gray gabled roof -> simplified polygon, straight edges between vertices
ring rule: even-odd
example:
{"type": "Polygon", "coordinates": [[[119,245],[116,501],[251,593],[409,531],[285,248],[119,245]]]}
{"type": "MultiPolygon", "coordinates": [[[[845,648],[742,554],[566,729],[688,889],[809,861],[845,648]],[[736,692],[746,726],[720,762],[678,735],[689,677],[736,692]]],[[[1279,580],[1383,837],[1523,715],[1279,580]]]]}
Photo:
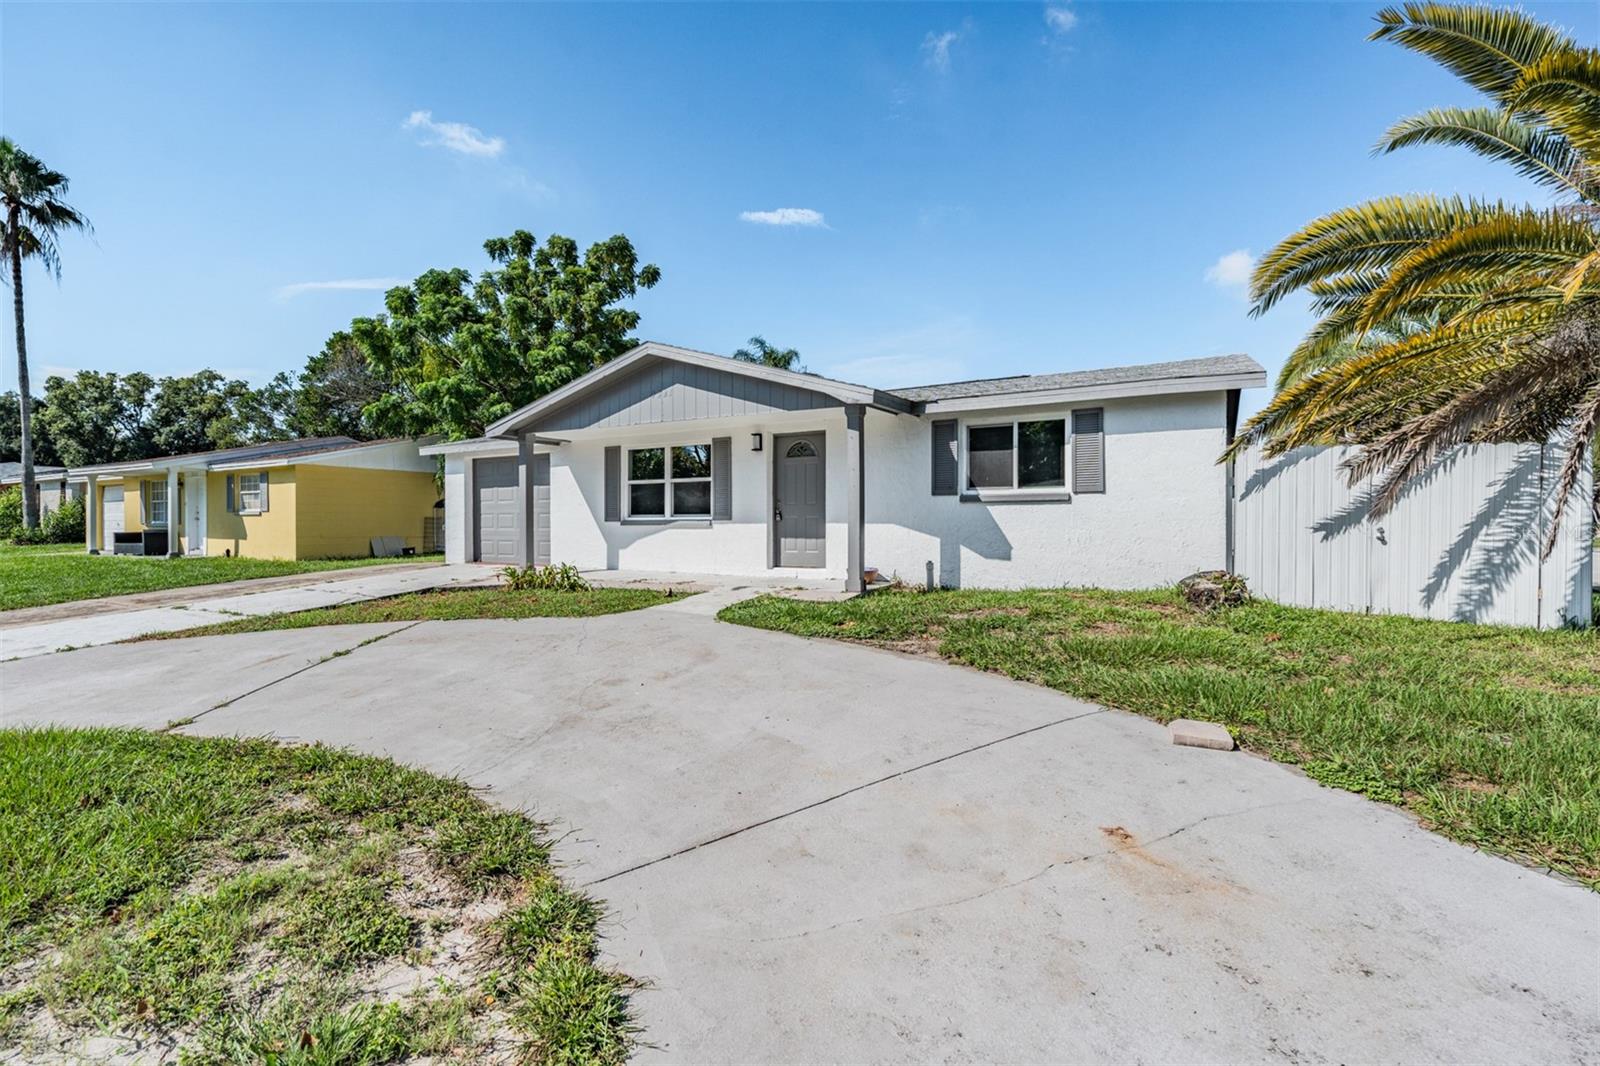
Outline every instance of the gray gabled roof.
{"type": "Polygon", "coordinates": [[[1263,367],[1248,355],[1236,354],[1223,356],[1063,373],[1015,376],[936,384],[887,390],[916,404],[982,397],[1004,398],[1035,392],[1046,392],[1154,382],[1180,382],[1193,378],[1198,386],[1211,378],[1260,375],[1264,385],[1265,372],[1263,367]]]}
{"type": "Polygon", "coordinates": [[[176,463],[187,466],[210,468],[220,464],[296,458],[393,442],[396,438],[386,441],[358,441],[347,436],[323,437],[258,443],[225,449],[113,462],[72,468],[68,475],[75,480],[89,474],[133,472],[176,463]]]}
{"type": "MultiPolygon", "coordinates": [[[[20,482],[22,477],[22,464],[18,462],[0,462],[0,484],[8,484],[14,482],[20,482]]],[[[67,472],[65,467],[36,464],[34,469],[36,480],[51,480],[58,479],[67,472]]]]}
{"type": "Polygon", "coordinates": [[[822,394],[842,403],[867,405],[898,412],[910,411],[910,402],[884,391],[808,373],[785,370],[737,360],[725,356],[649,341],[588,372],[559,389],[490,424],[485,431],[485,437],[502,437],[534,425],[541,417],[610,382],[617,380],[642,363],[654,359],[663,359],[822,394]]]}

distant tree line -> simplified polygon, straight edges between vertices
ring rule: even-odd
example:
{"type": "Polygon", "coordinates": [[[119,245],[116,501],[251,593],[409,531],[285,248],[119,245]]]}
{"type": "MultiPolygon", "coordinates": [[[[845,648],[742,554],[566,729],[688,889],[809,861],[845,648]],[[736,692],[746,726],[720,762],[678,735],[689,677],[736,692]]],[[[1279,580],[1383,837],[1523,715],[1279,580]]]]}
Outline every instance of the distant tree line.
{"type": "MultiPolygon", "coordinates": [[[[382,396],[386,388],[345,334],[336,334],[298,376],[282,372],[260,388],[208,369],[191,375],[156,378],[141,372],[125,374],[84,370],[70,377],[47,377],[43,394],[32,399],[33,458],[40,465],[78,466],[211,450],[276,439],[341,435],[367,440],[374,435],[363,421],[362,410],[382,396]]],[[[21,449],[20,403],[17,392],[0,394],[0,461],[18,461],[21,449]]]]}
{"type": "MultiPolygon", "coordinates": [[[[659,267],[641,263],[629,239],[620,234],[581,250],[574,240],[555,234],[541,243],[526,230],[484,242],[491,267],[475,276],[463,268],[431,270],[385,294],[383,313],[355,320],[334,333],[298,374],[281,373],[259,388],[209,369],[188,375],[163,377],[84,370],[72,376],[50,376],[30,405],[33,457],[41,465],[79,466],[217,449],[276,439],[341,435],[358,439],[435,434],[454,439],[480,435],[488,424],[635,347],[639,313],[623,303],[660,279],[659,267]]],[[[13,391],[0,397],[0,461],[16,461],[21,449],[20,397],[13,391]]],[[[773,346],[757,336],[733,358],[786,369],[801,369],[797,350],[773,346]]]]}

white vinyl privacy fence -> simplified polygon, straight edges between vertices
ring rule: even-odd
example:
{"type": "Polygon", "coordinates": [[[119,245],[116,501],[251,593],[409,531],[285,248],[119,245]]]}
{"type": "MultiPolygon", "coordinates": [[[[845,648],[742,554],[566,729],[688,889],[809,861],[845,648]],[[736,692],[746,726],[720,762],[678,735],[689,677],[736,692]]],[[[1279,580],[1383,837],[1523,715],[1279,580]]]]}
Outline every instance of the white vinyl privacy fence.
{"type": "Polygon", "coordinates": [[[1554,517],[1553,495],[1564,452],[1555,445],[1474,445],[1455,449],[1410,486],[1393,511],[1375,520],[1369,518],[1370,481],[1350,488],[1341,465],[1350,448],[1304,448],[1270,460],[1253,449],[1235,465],[1234,571],[1246,577],[1253,593],[1288,605],[1550,628],[1591,622],[1593,569],[1592,470],[1587,463],[1564,516],[1554,552],[1541,562],[1540,550],[1554,517]]]}

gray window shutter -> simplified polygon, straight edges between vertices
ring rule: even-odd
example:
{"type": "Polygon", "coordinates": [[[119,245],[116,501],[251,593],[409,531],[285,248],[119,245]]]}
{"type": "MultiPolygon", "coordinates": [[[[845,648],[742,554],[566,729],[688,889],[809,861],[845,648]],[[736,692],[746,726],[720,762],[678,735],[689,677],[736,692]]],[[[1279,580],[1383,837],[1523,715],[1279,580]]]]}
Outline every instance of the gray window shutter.
{"type": "Polygon", "coordinates": [[[732,521],[731,488],[731,437],[721,437],[712,439],[712,518],[716,521],[732,521]]]}
{"type": "Polygon", "coordinates": [[[226,512],[232,514],[237,512],[235,475],[229,474],[225,476],[226,488],[225,497],[226,499],[226,512]]]}
{"type": "Polygon", "coordinates": [[[604,522],[620,522],[621,518],[620,496],[621,492],[621,446],[609,446],[604,449],[604,522]]]}
{"type": "Polygon", "coordinates": [[[1073,410],[1072,417],[1072,489],[1074,493],[1105,493],[1103,409],[1073,410]]]}
{"type": "Polygon", "coordinates": [[[269,509],[268,473],[266,471],[262,471],[259,476],[260,501],[259,508],[260,513],[266,513],[269,509]]]}
{"type": "Polygon", "coordinates": [[[957,439],[957,420],[937,420],[932,423],[932,456],[931,491],[933,495],[956,495],[958,486],[957,439]]]}

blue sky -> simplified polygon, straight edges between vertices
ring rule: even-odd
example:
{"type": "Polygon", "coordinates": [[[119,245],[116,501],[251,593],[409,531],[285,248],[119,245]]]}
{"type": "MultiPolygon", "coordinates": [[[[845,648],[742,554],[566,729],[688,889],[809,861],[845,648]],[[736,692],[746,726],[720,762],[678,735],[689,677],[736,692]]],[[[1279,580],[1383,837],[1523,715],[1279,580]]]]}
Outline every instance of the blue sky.
{"type": "MultiPolygon", "coordinates": [[[[1241,282],[1250,258],[1317,214],[1371,196],[1411,190],[1541,199],[1515,176],[1458,152],[1416,150],[1374,159],[1369,147],[1391,121],[1430,106],[1473,102],[1472,93],[1424,59],[1365,39],[1376,4],[1071,4],[639,6],[213,5],[7,5],[0,13],[0,113],[5,133],[72,179],[71,200],[95,221],[94,239],[67,239],[60,286],[33,270],[27,291],[33,377],[80,368],[177,374],[208,366],[258,382],[303,363],[332,331],[381,308],[381,287],[435,266],[485,267],[481,241],[520,228],[592,241],[622,231],[664,275],[639,301],[641,336],[726,353],[755,333],[799,350],[812,370],[882,386],[1247,352],[1275,370],[1309,321],[1297,305],[1249,320],[1241,282]]],[[[1600,35],[1600,4],[1534,6],[1590,44],[1600,35]]],[[[8,357],[0,388],[16,383],[8,357]]]]}

